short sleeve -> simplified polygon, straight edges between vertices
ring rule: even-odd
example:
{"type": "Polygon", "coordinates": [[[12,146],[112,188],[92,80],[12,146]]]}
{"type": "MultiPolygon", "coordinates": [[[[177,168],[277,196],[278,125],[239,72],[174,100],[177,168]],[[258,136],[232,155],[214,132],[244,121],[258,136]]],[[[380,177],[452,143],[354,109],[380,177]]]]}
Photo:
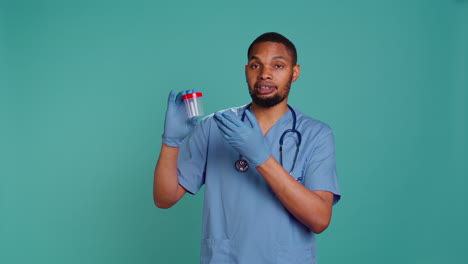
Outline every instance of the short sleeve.
{"type": "Polygon", "coordinates": [[[184,139],[179,150],[178,161],[178,174],[179,184],[183,186],[189,193],[196,194],[204,183],[205,179],[205,171],[208,145],[209,131],[209,121],[206,117],[195,127],[191,134],[184,139]]]}
{"type": "Polygon", "coordinates": [[[335,150],[334,137],[331,129],[327,127],[326,129],[319,134],[307,162],[304,175],[304,183],[307,188],[313,191],[317,190],[333,192],[334,196],[334,205],[340,200],[341,196],[338,183],[335,160],[335,150]]]}

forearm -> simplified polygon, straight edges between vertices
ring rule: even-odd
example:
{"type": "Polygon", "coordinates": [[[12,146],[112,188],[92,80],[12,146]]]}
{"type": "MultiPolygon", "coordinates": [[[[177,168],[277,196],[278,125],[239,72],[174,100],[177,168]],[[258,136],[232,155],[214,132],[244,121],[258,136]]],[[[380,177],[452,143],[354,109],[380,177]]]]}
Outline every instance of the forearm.
{"type": "Polygon", "coordinates": [[[256,168],[267,182],[275,193],[279,199],[292,215],[314,232],[319,233],[325,230],[330,223],[333,199],[333,194],[325,192],[315,191],[310,190],[290,176],[288,172],[272,157],[271,157],[264,163],[256,168]]]}
{"type": "Polygon", "coordinates": [[[172,147],[162,144],[160,155],[156,166],[154,174],[153,195],[154,201],[157,207],[164,208],[168,208],[175,204],[185,193],[185,190],[180,186],[178,182],[177,163],[179,148],[177,147],[172,147]]]}

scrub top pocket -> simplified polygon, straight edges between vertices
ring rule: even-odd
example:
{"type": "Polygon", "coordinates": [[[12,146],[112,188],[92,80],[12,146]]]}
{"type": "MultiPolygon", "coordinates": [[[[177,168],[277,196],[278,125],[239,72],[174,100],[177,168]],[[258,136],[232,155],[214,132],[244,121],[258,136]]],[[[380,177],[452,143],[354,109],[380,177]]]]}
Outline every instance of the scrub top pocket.
{"type": "Polygon", "coordinates": [[[201,264],[224,264],[233,263],[231,253],[230,239],[222,239],[218,240],[212,239],[202,239],[201,260],[201,264]]]}
{"type": "Polygon", "coordinates": [[[311,248],[307,248],[299,246],[286,245],[282,245],[277,247],[276,254],[276,264],[294,263],[295,264],[315,264],[316,260],[311,248]]]}

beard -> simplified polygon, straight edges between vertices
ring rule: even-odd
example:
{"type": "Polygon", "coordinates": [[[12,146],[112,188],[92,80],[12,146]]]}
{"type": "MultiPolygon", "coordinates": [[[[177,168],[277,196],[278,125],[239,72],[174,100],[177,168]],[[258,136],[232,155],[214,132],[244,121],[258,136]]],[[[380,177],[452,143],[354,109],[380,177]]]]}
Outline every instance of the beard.
{"type": "Polygon", "coordinates": [[[286,85],[283,93],[277,93],[272,96],[265,97],[259,96],[259,95],[254,87],[249,87],[249,93],[251,97],[253,102],[257,105],[264,108],[269,108],[277,105],[283,101],[288,97],[292,80],[292,78],[286,85]]]}

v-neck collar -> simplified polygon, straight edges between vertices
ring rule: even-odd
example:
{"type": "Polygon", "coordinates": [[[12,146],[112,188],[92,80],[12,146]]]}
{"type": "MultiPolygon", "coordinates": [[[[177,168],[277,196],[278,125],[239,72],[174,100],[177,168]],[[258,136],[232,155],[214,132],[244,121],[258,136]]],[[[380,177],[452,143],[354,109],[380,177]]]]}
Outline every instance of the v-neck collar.
{"type": "MultiPolygon", "coordinates": [[[[273,132],[276,128],[282,125],[287,122],[289,122],[292,118],[291,108],[290,110],[288,106],[288,111],[281,116],[273,125],[267,132],[264,137],[269,137],[267,136],[273,132]]],[[[246,110],[247,110],[253,113],[251,108],[251,104],[247,104],[244,108],[244,112],[242,114],[243,115],[246,110]]],[[[292,121],[291,123],[291,129],[292,127],[292,121]]],[[[245,119],[244,120],[245,122],[245,119]]],[[[257,121],[258,123],[258,120],[257,121]]]]}

